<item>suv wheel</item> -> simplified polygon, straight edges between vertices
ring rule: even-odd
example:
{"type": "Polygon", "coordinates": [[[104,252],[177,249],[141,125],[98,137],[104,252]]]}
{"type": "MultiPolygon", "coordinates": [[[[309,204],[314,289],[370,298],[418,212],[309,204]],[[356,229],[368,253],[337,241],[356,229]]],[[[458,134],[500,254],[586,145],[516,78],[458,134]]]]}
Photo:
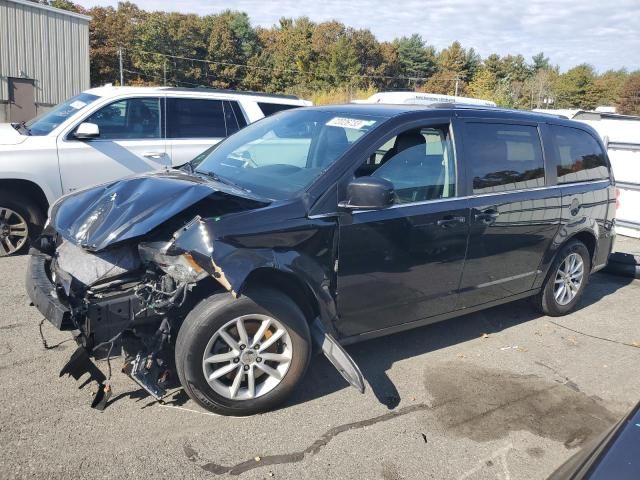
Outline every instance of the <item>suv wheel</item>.
{"type": "Polygon", "coordinates": [[[577,240],[573,240],[566,244],[556,256],[541,292],[536,298],[539,308],[546,314],[552,316],[561,316],[571,312],[579,301],[587,284],[591,267],[591,261],[589,251],[583,243],[577,240]]]}
{"type": "Polygon", "coordinates": [[[203,407],[218,413],[237,416],[248,415],[272,409],[287,398],[304,374],[310,359],[310,335],[307,322],[303,314],[294,302],[286,296],[274,290],[260,289],[235,299],[229,294],[216,294],[204,300],[188,314],[178,334],[176,345],[176,368],[181,383],[188,395],[203,407]]]}
{"type": "Polygon", "coordinates": [[[28,246],[28,241],[37,237],[41,232],[44,221],[44,216],[38,207],[32,202],[24,198],[20,197],[12,191],[0,192],[0,257],[7,256],[24,251],[28,246]]]}

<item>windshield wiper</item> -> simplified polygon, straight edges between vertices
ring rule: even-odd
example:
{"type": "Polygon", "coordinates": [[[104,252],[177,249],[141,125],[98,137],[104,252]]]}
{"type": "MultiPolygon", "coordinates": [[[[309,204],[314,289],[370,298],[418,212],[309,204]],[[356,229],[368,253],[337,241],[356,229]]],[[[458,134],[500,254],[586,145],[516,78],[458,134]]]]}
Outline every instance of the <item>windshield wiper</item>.
{"type": "Polygon", "coordinates": [[[15,122],[11,123],[11,126],[19,132],[20,132],[21,128],[27,135],[31,135],[31,132],[29,127],[27,127],[26,122],[22,121],[23,122],[15,122]]]}
{"type": "Polygon", "coordinates": [[[206,172],[208,171],[202,171],[196,170],[197,173],[201,173],[211,178],[215,181],[237,188],[245,192],[253,194],[253,192],[247,188],[238,184],[227,178],[219,176],[219,175],[212,171],[206,172]]]}

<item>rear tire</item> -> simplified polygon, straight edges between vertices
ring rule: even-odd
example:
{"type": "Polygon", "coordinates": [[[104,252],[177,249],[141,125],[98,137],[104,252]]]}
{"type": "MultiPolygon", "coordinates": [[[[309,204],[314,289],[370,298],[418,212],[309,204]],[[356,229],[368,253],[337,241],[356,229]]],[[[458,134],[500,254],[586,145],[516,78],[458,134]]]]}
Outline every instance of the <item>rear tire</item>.
{"type": "Polygon", "coordinates": [[[291,299],[278,291],[269,289],[254,289],[236,300],[230,293],[216,294],[200,302],[186,317],[178,333],[175,350],[177,374],[186,393],[201,406],[213,412],[233,416],[245,416],[274,409],[290,395],[303,376],[309,363],[311,351],[310,333],[305,316],[291,299]],[[261,334],[264,325],[268,325],[265,331],[261,334]],[[277,337],[276,341],[269,341],[273,337],[277,337]]]}
{"type": "Polygon", "coordinates": [[[0,257],[22,253],[27,250],[30,242],[37,238],[41,234],[45,219],[45,215],[35,202],[22,196],[18,193],[12,190],[8,190],[0,193],[0,257]]]}
{"type": "Polygon", "coordinates": [[[535,298],[536,306],[545,314],[551,316],[563,316],[573,311],[580,300],[587,285],[591,269],[591,259],[590,254],[586,246],[578,240],[571,240],[561,248],[553,262],[541,291],[535,298]]]}

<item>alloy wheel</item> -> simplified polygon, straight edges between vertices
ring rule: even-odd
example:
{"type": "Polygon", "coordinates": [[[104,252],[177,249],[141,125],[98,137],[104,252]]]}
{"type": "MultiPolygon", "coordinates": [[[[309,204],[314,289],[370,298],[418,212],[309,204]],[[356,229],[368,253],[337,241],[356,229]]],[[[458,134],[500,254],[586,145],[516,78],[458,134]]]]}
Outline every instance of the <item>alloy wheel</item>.
{"type": "Polygon", "coordinates": [[[205,379],[215,392],[229,400],[249,400],[263,396],[278,386],[290,367],[293,353],[291,339],[287,330],[279,321],[266,315],[256,314],[242,316],[229,321],[215,332],[205,348],[202,364],[205,379]]]}
{"type": "Polygon", "coordinates": [[[574,252],[568,255],[559,266],[556,275],[554,285],[554,297],[557,303],[563,306],[569,304],[575,298],[579,291],[583,281],[584,275],[584,262],[580,254],[574,252]]]}
{"type": "Polygon", "coordinates": [[[19,214],[15,211],[6,207],[0,207],[0,257],[9,255],[18,251],[24,246],[28,239],[28,226],[26,220],[19,214]]]}

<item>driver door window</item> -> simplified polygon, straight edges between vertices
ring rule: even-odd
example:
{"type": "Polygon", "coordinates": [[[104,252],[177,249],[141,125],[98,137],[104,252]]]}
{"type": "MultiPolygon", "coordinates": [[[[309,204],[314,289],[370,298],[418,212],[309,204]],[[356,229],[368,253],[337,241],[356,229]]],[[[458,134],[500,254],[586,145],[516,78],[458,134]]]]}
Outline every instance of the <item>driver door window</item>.
{"type": "Polygon", "coordinates": [[[376,151],[356,172],[356,176],[372,176],[384,178],[394,184],[396,198],[395,203],[410,203],[443,198],[455,197],[455,185],[456,177],[454,152],[447,126],[439,127],[418,128],[405,131],[390,139],[380,146],[376,151]]]}
{"type": "Polygon", "coordinates": [[[99,139],[104,140],[149,139],[160,139],[160,102],[159,98],[133,98],[110,103],[83,121],[98,125],[100,132],[99,139]]]}

